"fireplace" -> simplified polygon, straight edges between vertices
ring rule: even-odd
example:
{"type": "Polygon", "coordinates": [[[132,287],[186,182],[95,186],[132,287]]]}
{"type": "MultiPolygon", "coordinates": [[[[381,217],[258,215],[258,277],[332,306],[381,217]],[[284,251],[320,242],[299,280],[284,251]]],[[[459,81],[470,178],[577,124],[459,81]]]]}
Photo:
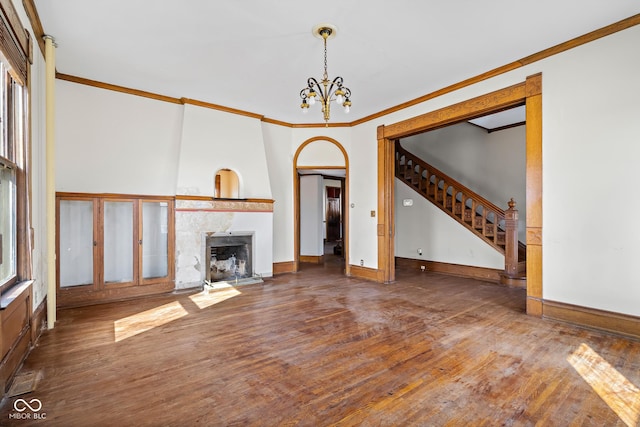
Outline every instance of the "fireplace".
{"type": "Polygon", "coordinates": [[[205,259],[204,280],[208,283],[237,281],[244,279],[253,277],[253,267],[252,263],[253,245],[253,233],[205,233],[205,259]]]}

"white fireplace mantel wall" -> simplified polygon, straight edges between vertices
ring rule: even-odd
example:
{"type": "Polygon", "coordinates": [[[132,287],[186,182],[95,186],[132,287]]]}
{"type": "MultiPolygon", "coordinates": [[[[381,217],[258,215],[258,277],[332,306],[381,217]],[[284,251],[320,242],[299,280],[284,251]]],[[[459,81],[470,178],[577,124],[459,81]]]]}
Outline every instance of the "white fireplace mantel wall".
{"type": "Polygon", "coordinates": [[[202,237],[203,233],[234,232],[245,233],[254,232],[253,249],[253,265],[254,273],[263,277],[271,277],[273,273],[273,203],[266,201],[241,201],[188,199],[181,196],[176,202],[175,220],[176,224],[176,289],[184,289],[202,286],[202,269],[206,264],[202,250],[202,237]]]}

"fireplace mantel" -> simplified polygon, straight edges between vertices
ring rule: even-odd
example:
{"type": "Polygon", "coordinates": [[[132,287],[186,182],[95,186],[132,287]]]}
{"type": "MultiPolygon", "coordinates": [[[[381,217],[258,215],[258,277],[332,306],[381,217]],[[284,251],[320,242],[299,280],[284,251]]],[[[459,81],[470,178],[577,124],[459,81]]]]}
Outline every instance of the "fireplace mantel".
{"type": "Polygon", "coordinates": [[[239,212],[273,212],[273,206],[274,200],[270,199],[221,199],[204,196],[178,195],[176,198],[176,211],[186,211],[239,212]]]}

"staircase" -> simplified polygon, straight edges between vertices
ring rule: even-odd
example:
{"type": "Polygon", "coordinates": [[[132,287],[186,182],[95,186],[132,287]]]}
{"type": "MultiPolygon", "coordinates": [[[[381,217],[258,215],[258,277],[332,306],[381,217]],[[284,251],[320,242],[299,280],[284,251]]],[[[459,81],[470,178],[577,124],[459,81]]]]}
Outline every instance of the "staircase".
{"type": "Polygon", "coordinates": [[[517,240],[518,215],[513,198],[509,203],[509,209],[505,211],[431,165],[407,151],[397,141],[395,160],[395,173],[396,177],[421,195],[480,238],[500,252],[505,255],[505,270],[501,282],[508,285],[523,286],[526,282],[526,246],[517,240]]]}

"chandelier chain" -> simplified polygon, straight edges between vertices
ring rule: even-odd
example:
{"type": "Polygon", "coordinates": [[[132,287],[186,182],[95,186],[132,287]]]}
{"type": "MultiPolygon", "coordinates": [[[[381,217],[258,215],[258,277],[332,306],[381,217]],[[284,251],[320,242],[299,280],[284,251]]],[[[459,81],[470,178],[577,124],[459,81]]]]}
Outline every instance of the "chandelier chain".
{"type": "Polygon", "coordinates": [[[324,80],[328,80],[327,61],[327,37],[323,37],[324,41],[324,74],[323,76],[324,80]]]}

